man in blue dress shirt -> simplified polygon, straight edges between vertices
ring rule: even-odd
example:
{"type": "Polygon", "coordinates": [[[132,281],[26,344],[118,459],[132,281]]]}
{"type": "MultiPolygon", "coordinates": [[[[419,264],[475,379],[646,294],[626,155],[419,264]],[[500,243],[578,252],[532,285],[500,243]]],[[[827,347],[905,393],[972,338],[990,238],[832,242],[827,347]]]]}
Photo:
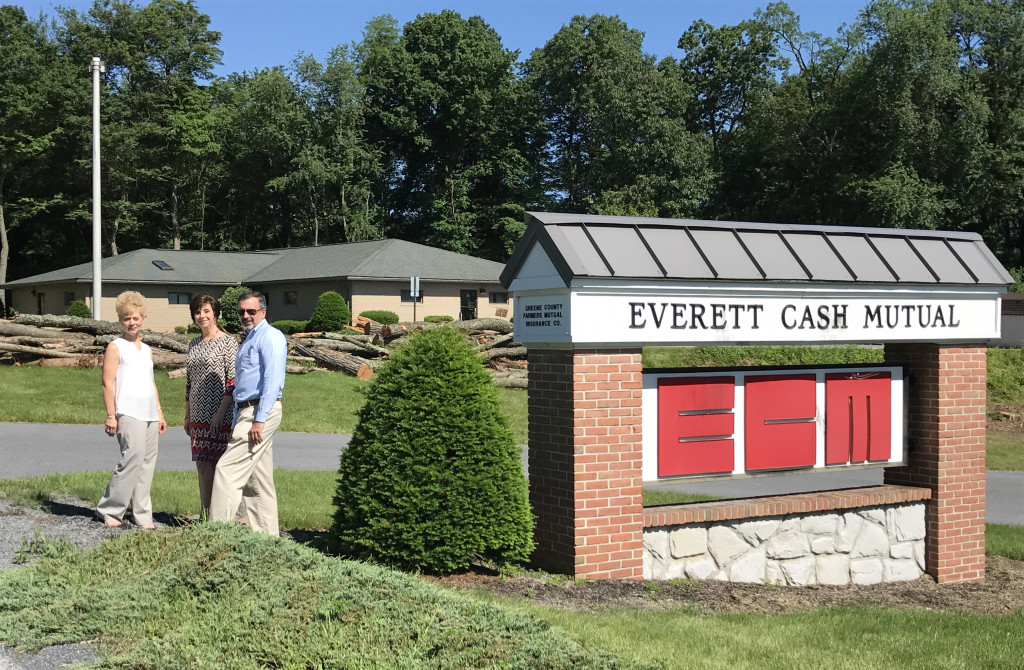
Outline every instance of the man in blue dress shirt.
{"type": "Polygon", "coordinates": [[[247,291],[238,298],[238,312],[245,336],[237,351],[233,395],[235,404],[232,436],[225,452],[218,461],[212,491],[210,519],[216,521],[233,521],[241,500],[253,530],[274,536],[279,536],[277,501],[273,478],[272,442],[282,418],[281,397],[285,379],[287,344],[285,335],[266,321],[266,298],[258,291],[247,291]]]}

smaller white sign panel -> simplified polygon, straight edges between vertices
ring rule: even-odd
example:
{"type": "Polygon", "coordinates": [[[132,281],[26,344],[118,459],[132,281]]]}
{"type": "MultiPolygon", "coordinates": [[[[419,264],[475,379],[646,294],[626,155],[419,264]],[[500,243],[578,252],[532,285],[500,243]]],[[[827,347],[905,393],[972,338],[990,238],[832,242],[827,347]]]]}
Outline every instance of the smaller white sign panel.
{"type": "Polygon", "coordinates": [[[515,311],[513,322],[515,340],[522,342],[563,342],[569,340],[571,319],[569,294],[518,297],[514,303],[515,311]]]}

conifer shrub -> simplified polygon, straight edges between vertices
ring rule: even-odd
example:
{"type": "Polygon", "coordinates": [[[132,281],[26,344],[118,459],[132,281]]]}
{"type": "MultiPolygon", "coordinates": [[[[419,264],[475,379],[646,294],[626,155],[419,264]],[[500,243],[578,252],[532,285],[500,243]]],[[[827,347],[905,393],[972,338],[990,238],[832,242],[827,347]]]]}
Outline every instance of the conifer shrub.
{"type": "Polygon", "coordinates": [[[455,328],[441,327],[414,333],[406,344],[396,349],[386,366],[374,376],[350,443],[341,456],[330,545],[341,555],[374,560],[397,567],[440,573],[466,568],[475,555],[501,564],[526,562],[533,548],[533,521],[518,447],[488,375],[475,352],[455,328]]]}
{"type": "Polygon", "coordinates": [[[290,335],[301,332],[306,332],[308,321],[304,320],[289,320],[285,319],[272,322],[271,325],[280,330],[285,334],[290,335]]]}
{"type": "Polygon", "coordinates": [[[365,317],[382,324],[395,324],[399,323],[399,317],[395,312],[388,310],[367,310],[360,313],[360,316],[365,317]]]}
{"type": "Polygon", "coordinates": [[[224,323],[223,327],[227,332],[236,334],[242,332],[242,325],[237,313],[237,304],[239,296],[250,290],[247,286],[236,286],[225,289],[220,299],[222,312],[221,312],[224,323]]]}
{"type": "Polygon", "coordinates": [[[70,303],[65,313],[67,316],[71,316],[88,319],[94,318],[91,311],[84,300],[76,299],[70,303]]]}
{"type": "Polygon", "coordinates": [[[429,315],[424,317],[424,321],[428,323],[436,323],[449,322],[454,321],[454,317],[447,315],[429,315]]]}
{"type": "Polygon", "coordinates": [[[334,291],[328,291],[321,294],[307,326],[310,331],[338,331],[349,325],[351,321],[351,311],[342,296],[334,291]]]}

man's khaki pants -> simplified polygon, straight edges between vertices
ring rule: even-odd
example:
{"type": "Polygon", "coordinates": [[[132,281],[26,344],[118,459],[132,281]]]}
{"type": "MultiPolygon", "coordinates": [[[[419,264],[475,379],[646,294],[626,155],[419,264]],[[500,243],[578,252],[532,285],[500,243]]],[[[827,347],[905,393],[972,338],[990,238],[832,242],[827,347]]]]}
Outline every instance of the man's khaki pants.
{"type": "Polygon", "coordinates": [[[257,444],[250,443],[248,436],[256,410],[255,406],[240,409],[229,444],[217,464],[213,485],[210,512],[210,521],[233,521],[241,501],[249,520],[250,526],[255,530],[275,537],[279,535],[277,502],[273,476],[272,442],[282,418],[281,402],[277,400],[270,412],[262,432],[262,441],[257,444]]]}

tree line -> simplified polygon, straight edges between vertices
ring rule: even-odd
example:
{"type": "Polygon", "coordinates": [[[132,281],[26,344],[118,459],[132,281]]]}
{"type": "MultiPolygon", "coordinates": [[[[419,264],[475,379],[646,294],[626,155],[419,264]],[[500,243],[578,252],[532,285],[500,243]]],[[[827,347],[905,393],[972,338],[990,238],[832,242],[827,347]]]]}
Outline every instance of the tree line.
{"type": "Polygon", "coordinates": [[[424,14],[400,27],[389,15],[370,20],[359,42],[337,46],[323,61],[302,54],[289,64],[215,78],[220,38],[195,0],[155,0],[141,7],[125,0],[99,0],[86,12],[58,7],[55,17],[30,17],[17,5],[0,5],[0,282],[87,260],[91,257],[91,56],[100,56],[107,68],[101,79],[103,253],[143,247],[242,250],[347,242],[392,236],[504,262],[523,232],[523,210],[977,231],[1007,268],[1021,266],[1024,179],[1024,8],[1013,0],[874,0],[830,37],[804,30],[785,2],[772,3],[737,25],[713,26],[699,19],[680,31],[678,55],[658,60],[643,49],[643,34],[612,15],[576,16],[528,56],[508,49],[483,18],[449,11],[424,14]]]}

